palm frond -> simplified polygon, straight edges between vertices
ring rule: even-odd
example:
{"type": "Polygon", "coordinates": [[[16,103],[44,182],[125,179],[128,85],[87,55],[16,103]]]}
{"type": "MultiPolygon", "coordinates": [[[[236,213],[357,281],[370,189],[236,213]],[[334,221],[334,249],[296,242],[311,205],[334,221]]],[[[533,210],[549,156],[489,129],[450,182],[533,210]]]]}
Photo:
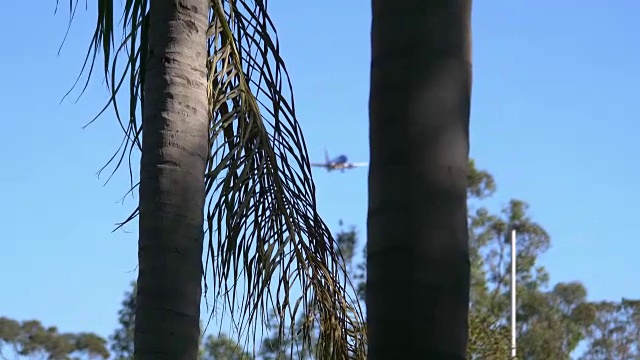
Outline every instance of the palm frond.
{"type": "MultiPolygon", "coordinates": [[[[265,302],[270,300],[280,317],[280,331],[284,333],[285,313],[293,325],[299,309],[315,309],[320,330],[319,339],[321,344],[331,344],[331,349],[320,346],[319,352],[332,352],[336,360],[364,353],[362,318],[356,300],[349,296],[347,277],[330,231],[318,215],[315,202],[315,192],[303,137],[295,116],[293,98],[285,98],[285,91],[292,92],[290,81],[275,38],[276,33],[263,1],[212,0],[209,49],[211,55],[208,67],[212,115],[211,132],[212,153],[207,176],[207,191],[211,195],[207,217],[210,229],[226,230],[209,233],[209,250],[212,260],[213,283],[221,286],[216,289],[218,294],[236,294],[237,279],[242,277],[248,290],[239,302],[242,309],[239,324],[253,324],[267,316],[265,302]],[[292,301],[291,287],[297,283],[302,287],[302,296],[296,301],[292,301]]],[[[302,328],[302,336],[310,346],[311,325],[302,328]]],[[[235,296],[229,296],[227,304],[232,308],[236,306],[235,296]]]]}
{"type": "MultiPolygon", "coordinates": [[[[209,59],[205,65],[209,80],[210,128],[210,154],[207,172],[204,176],[207,192],[208,259],[211,263],[211,281],[214,294],[223,297],[232,310],[230,315],[240,328],[256,330],[258,322],[266,324],[270,308],[276,308],[280,333],[294,332],[293,325],[287,331],[286,318],[293,324],[299,311],[313,309],[312,322],[318,325],[319,354],[325,359],[365,358],[364,320],[350,282],[331,232],[318,214],[306,145],[296,117],[291,84],[279,48],[275,28],[267,13],[265,0],[211,0],[210,25],[208,32],[209,59]],[[301,296],[294,297],[295,287],[301,287],[301,296]],[[247,288],[238,296],[240,284],[247,288]]],[[[110,100],[96,118],[112,106],[125,136],[118,153],[109,162],[115,161],[114,173],[128,154],[131,183],[133,179],[131,156],[140,145],[141,127],[136,114],[139,100],[144,102],[144,77],[147,54],[148,0],[125,0],[122,22],[123,39],[117,46],[114,40],[115,23],[113,0],[98,0],[98,20],[82,71],[89,65],[88,81],[99,53],[103,52],[104,72],[111,95],[110,100]],[[128,120],[124,121],[116,98],[125,82],[129,92],[128,120]]],[[[310,345],[313,326],[302,326],[302,338],[310,345]]],[[[70,14],[73,10],[77,0],[70,0],[70,14]]],[[[135,218],[137,209],[127,220],[135,218]]]]}

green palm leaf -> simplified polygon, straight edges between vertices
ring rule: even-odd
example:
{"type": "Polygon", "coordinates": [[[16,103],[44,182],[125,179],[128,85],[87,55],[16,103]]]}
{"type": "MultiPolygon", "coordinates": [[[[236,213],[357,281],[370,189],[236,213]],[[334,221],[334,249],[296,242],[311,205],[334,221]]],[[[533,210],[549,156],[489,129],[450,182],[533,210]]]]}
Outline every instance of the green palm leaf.
{"type": "MultiPolygon", "coordinates": [[[[211,264],[210,280],[215,296],[224,296],[234,322],[242,329],[256,328],[258,322],[266,323],[270,308],[276,308],[281,335],[298,327],[285,325],[287,319],[293,324],[299,308],[316,310],[310,320],[319,324],[320,356],[333,359],[364,358],[365,348],[364,323],[357,299],[348,295],[353,292],[330,231],[317,212],[314,186],[303,136],[296,118],[291,85],[283,60],[280,56],[275,28],[267,13],[265,0],[211,0],[210,24],[208,34],[209,59],[202,69],[207,72],[210,110],[210,154],[207,171],[204,177],[207,193],[208,260],[211,264]],[[295,299],[291,290],[298,285],[303,294],[295,299]]],[[[145,64],[147,56],[148,0],[126,0],[122,19],[123,41],[116,45],[114,35],[115,25],[113,0],[98,0],[98,21],[82,71],[89,65],[89,78],[99,52],[103,52],[104,72],[112,96],[99,115],[112,106],[125,135],[120,150],[109,162],[115,161],[114,172],[128,156],[132,185],[131,156],[140,145],[141,128],[137,114],[138,100],[144,101],[145,64]],[[123,120],[117,97],[123,85],[129,87],[128,119],[123,120]]],[[[309,346],[312,326],[302,326],[302,336],[309,346]]],[[[78,1],[70,0],[70,13],[72,18],[78,1]]],[[[125,222],[137,216],[137,209],[125,222]]]]}

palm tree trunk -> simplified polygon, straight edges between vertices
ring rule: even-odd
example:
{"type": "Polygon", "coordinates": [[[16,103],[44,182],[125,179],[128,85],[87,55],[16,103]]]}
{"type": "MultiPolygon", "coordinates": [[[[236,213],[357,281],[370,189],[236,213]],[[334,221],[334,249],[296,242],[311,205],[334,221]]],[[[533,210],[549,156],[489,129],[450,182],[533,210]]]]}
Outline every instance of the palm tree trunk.
{"type": "Polygon", "coordinates": [[[370,149],[367,278],[368,359],[372,360],[385,359],[466,359],[470,273],[466,207],[471,79],[471,46],[470,23],[471,0],[372,0],[372,43],[370,110],[370,149]]]}
{"type": "Polygon", "coordinates": [[[139,271],[134,346],[136,360],[148,359],[195,360],[198,355],[203,239],[203,210],[205,197],[204,178],[205,164],[208,154],[208,111],[206,73],[206,34],[209,8],[207,0],[165,0],[150,2],[150,16],[148,44],[149,53],[142,106],[143,128],[140,182],[139,255],[139,271]]]}

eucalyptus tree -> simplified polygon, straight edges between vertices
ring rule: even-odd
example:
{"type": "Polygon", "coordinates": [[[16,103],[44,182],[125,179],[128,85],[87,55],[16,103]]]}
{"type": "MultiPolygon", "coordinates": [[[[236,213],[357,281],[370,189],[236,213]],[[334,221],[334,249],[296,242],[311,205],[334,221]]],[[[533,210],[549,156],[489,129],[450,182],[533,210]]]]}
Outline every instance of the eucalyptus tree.
{"type": "Polygon", "coordinates": [[[82,332],[78,333],[62,333],[55,327],[45,327],[40,321],[34,320],[18,321],[4,317],[0,317],[0,359],[49,359],[54,360],[86,358],[95,359],[108,359],[110,354],[106,347],[107,343],[105,339],[93,333],[82,332]]]}
{"type": "MultiPolygon", "coordinates": [[[[97,0],[97,23],[85,62],[90,76],[98,56],[102,52],[104,74],[112,97],[101,113],[112,106],[125,135],[121,150],[113,159],[116,170],[127,158],[131,169],[133,152],[140,150],[139,206],[126,221],[139,216],[139,265],[134,349],[135,359],[197,359],[202,276],[211,283],[214,294],[223,297],[244,334],[248,334],[272,306],[277,309],[281,331],[285,331],[284,316],[295,318],[298,307],[317,309],[322,343],[333,345],[322,349],[337,359],[360,355],[364,348],[361,314],[355,300],[347,298],[343,279],[344,269],[330,232],[316,211],[315,190],[303,137],[296,118],[290,81],[279,51],[278,37],[263,0],[126,0],[121,9],[114,0],[97,0]],[[206,243],[209,271],[202,263],[206,226],[208,237],[206,243]],[[289,290],[298,283],[304,295],[297,300],[289,290]],[[122,108],[117,95],[128,91],[127,107],[122,108]],[[122,29],[123,37],[116,41],[117,28],[122,29]]],[[[70,17],[74,15],[79,1],[69,0],[70,17]]]]}
{"type": "Polygon", "coordinates": [[[544,227],[533,218],[526,202],[512,198],[499,214],[493,212],[478,200],[492,195],[496,189],[496,182],[489,172],[476,169],[472,161],[469,170],[469,191],[470,209],[475,209],[469,212],[470,254],[472,269],[470,312],[470,329],[469,359],[503,359],[508,357],[509,350],[510,288],[510,272],[511,266],[509,244],[510,230],[517,225],[518,232],[516,273],[518,286],[517,323],[518,355],[524,359],[570,359],[572,353],[587,334],[587,329],[594,320],[593,306],[587,302],[587,289],[578,281],[559,283],[549,287],[550,275],[544,267],[540,265],[539,259],[552,244],[551,237],[544,227]]]}
{"type": "Polygon", "coordinates": [[[620,302],[605,301],[601,301],[591,304],[595,320],[591,323],[587,332],[587,348],[584,354],[580,358],[580,360],[614,359],[625,360],[640,359],[640,300],[627,299],[623,298],[620,302]]]}
{"type": "Polygon", "coordinates": [[[369,346],[368,358],[372,360],[397,358],[400,348],[403,358],[438,359],[466,359],[470,274],[466,204],[469,143],[469,123],[471,84],[471,33],[470,24],[471,0],[372,0],[371,70],[369,110],[370,122],[370,149],[366,302],[369,346]]]}

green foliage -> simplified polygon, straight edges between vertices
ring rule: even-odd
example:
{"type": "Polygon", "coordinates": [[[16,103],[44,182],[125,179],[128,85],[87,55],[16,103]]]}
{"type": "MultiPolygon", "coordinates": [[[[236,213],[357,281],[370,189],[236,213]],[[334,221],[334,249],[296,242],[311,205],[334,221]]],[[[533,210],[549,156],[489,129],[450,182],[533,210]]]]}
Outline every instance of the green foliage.
{"type": "MultiPolygon", "coordinates": [[[[549,273],[537,263],[538,258],[551,246],[551,238],[545,229],[530,217],[528,204],[519,200],[511,200],[498,215],[481,206],[469,213],[470,241],[472,275],[470,324],[472,329],[469,350],[470,359],[505,358],[508,343],[506,329],[510,319],[510,262],[509,233],[511,228],[517,228],[517,264],[516,269],[518,288],[517,319],[518,359],[570,359],[571,352],[576,349],[580,342],[586,340],[589,345],[588,354],[596,351],[596,355],[584,360],[609,359],[624,359],[618,354],[611,356],[601,356],[608,353],[597,349],[604,341],[598,341],[594,334],[607,334],[610,338],[611,332],[594,330],[594,324],[600,324],[600,329],[613,328],[620,323],[626,341],[637,347],[640,340],[638,336],[629,336],[633,330],[631,310],[622,315],[619,311],[617,321],[606,322],[607,314],[603,309],[621,309],[621,302],[612,308],[595,306],[587,301],[587,290],[580,282],[559,283],[549,289],[549,273]],[[493,341],[498,336],[502,341],[493,341]],[[482,349],[492,349],[488,353],[482,349]]],[[[495,181],[488,172],[477,170],[471,160],[468,195],[471,203],[477,204],[479,200],[491,195],[496,189],[495,181]]]]}
{"type": "Polygon", "coordinates": [[[588,313],[580,311],[586,304],[586,290],[579,282],[563,284],[558,284],[549,292],[523,290],[522,300],[518,303],[519,346],[518,351],[522,358],[541,358],[570,359],[570,354],[585,336],[584,325],[590,323],[592,319],[588,313]]]}
{"type": "MultiPolygon", "coordinates": [[[[470,243],[472,274],[470,323],[473,328],[469,348],[470,358],[503,358],[510,342],[506,332],[510,319],[510,271],[511,265],[510,238],[511,228],[517,230],[516,249],[516,272],[518,287],[517,321],[518,353],[520,359],[568,359],[570,354],[584,337],[585,314],[579,311],[586,302],[586,289],[579,283],[557,284],[552,290],[548,290],[549,275],[545,269],[537,264],[538,258],[550,247],[551,239],[547,231],[530,217],[528,204],[520,200],[512,200],[497,214],[482,206],[469,213],[470,243]],[[493,341],[497,330],[501,341],[493,341]]],[[[475,169],[471,161],[469,185],[470,201],[477,201],[495,192],[495,182],[489,173],[475,169]]]]}
{"type": "MultiPolygon", "coordinates": [[[[510,314],[510,251],[508,241],[510,227],[518,225],[517,249],[518,307],[517,312],[518,358],[526,360],[570,359],[570,354],[582,340],[587,342],[587,350],[580,360],[635,359],[640,356],[640,301],[624,299],[620,302],[605,302],[591,303],[587,301],[587,289],[579,282],[558,283],[549,289],[549,274],[537,262],[538,257],[550,247],[551,239],[545,229],[530,217],[527,203],[512,199],[499,214],[492,214],[487,208],[479,207],[469,214],[472,273],[470,316],[470,339],[468,349],[470,359],[499,360],[508,359],[510,342],[509,320],[510,314]]],[[[279,331],[279,322],[274,310],[269,318],[272,333],[262,343],[258,355],[261,360],[281,360],[332,359],[331,355],[319,356],[318,328],[314,308],[308,308],[299,314],[290,331],[279,331]],[[307,342],[303,336],[305,327],[309,328],[307,342]]],[[[360,260],[356,255],[359,244],[356,228],[342,229],[335,236],[346,270],[355,286],[359,299],[363,302],[366,282],[366,246],[363,250],[364,258],[360,260]]],[[[119,360],[132,359],[135,300],[135,282],[131,291],[126,293],[119,315],[120,328],[111,336],[111,349],[119,360]]],[[[249,360],[254,358],[222,333],[219,337],[209,336],[203,344],[201,360],[227,359],[234,360],[249,360]]],[[[474,201],[494,193],[495,182],[489,173],[471,168],[469,198],[474,201]]],[[[0,336],[15,342],[19,334],[26,332],[17,322],[0,321],[0,336]]],[[[64,353],[67,342],[57,343],[50,340],[47,344],[49,351],[64,353]]],[[[38,346],[26,344],[25,351],[34,351],[38,346]]]]}
{"type": "Polygon", "coordinates": [[[111,343],[110,347],[114,354],[116,360],[124,360],[133,359],[134,349],[133,345],[134,337],[135,314],[136,304],[136,299],[137,283],[135,282],[130,283],[131,291],[126,292],[123,300],[121,309],[118,312],[118,322],[120,325],[109,338],[111,343]]]}
{"type": "MultiPolygon", "coordinates": [[[[587,341],[588,349],[582,360],[637,359],[640,340],[640,302],[634,301],[591,303],[587,302],[587,289],[579,282],[558,283],[549,289],[549,274],[538,262],[538,258],[551,246],[551,239],[547,231],[530,216],[528,203],[520,200],[512,200],[497,214],[482,206],[482,200],[492,195],[496,189],[496,183],[489,172],[477,169],[471,159],[469,177],[469,225],[470,257],[472,269],[470,316],[469,320],[470,338],[468,347],[469,359],[494,360],[508,359],[510,351],[510,229],[517,228],[517,262],[518,300],[517,317],[518,359],[529,360],[568,360],[581,341],[587,341]]],[[[363,302],[366,282],[366,246],[363,250],[364,259],[354,264],[354,252],[357,242],[357,233],[353,228],[347,231],[341,230],[336,236],[351,278],[355,283],[359,299],[363,302]]],[[[300,343],[291,338],[279,338],[275,332],[262,343],[261,355],[264,360],[318,359],[313,350],[303,353],[290,351],[300,348],[300,343]]]]}
{"type": "Polygon", "coordinates": [[[634,360],[640,358],[640,301],[636,300],[622,299],[622,302],[615,302],[605,301],[592,304],[592,311],[596,313],[595,321],[592,322],[588,329],[589,348],[580,360],[618,359],[621,360],[634,360]]]}
{"type": "Polygon", "coordinates": [[[487,313],[472,309],[469,316],[469,328],[470,334],[468,348],[469,358],[473,360],[501,360],[508,359],[510,352],[510,333],[508,327],[496,321],[495,317],[487,313]]]}
{"type": "Polygon", "coordinates": [[[39,359],[43,358],[51,360],[63,360],[89,358],[94,359],[106,359],[110,356],[106,346],[106,340],[92,333],[61,333],[54,327],[44,327],[38,320],[30,320],[21,322],[4,317],[0,317],[0,358],[6,359],[11,358],[39,359]]]}
{"type": "Polygon", "coordinates": [[[313,332],[311,341],[307,342],[303,341],[301,330],[303,326],[308,325],[307,311],[299,316],[299,317],[293,325],[295,337],[285,333],[279,333],[275,324],[277,320],[276,316],[272,313],[270,328],[273,330],[271,336],[264,339],[261,345],[259,353],[260,358],[264,360],[297,360],[312,359],[314,354],[317,350],[316,346],[318,341],[313,332]]]}
{"type": "Polygon", "coordinates": [[[475,165],[475,161],[471,158],[469,162],[468,187],[467,192],[470,199],[476,198],[477,199],[482,199],[492,195],[496,189],[496,185],[493,176],[486,171],[477,169],[475,165]]]}
{"type": "Polygon", "coordinates": [[[203,345],[203,352],[204,354],[201,360],[253,360],[254,358],[252,355],[242,349],[241,346],[231,339],[225,334],[220,334],[216,336],[209,335],[203,345]]]}

